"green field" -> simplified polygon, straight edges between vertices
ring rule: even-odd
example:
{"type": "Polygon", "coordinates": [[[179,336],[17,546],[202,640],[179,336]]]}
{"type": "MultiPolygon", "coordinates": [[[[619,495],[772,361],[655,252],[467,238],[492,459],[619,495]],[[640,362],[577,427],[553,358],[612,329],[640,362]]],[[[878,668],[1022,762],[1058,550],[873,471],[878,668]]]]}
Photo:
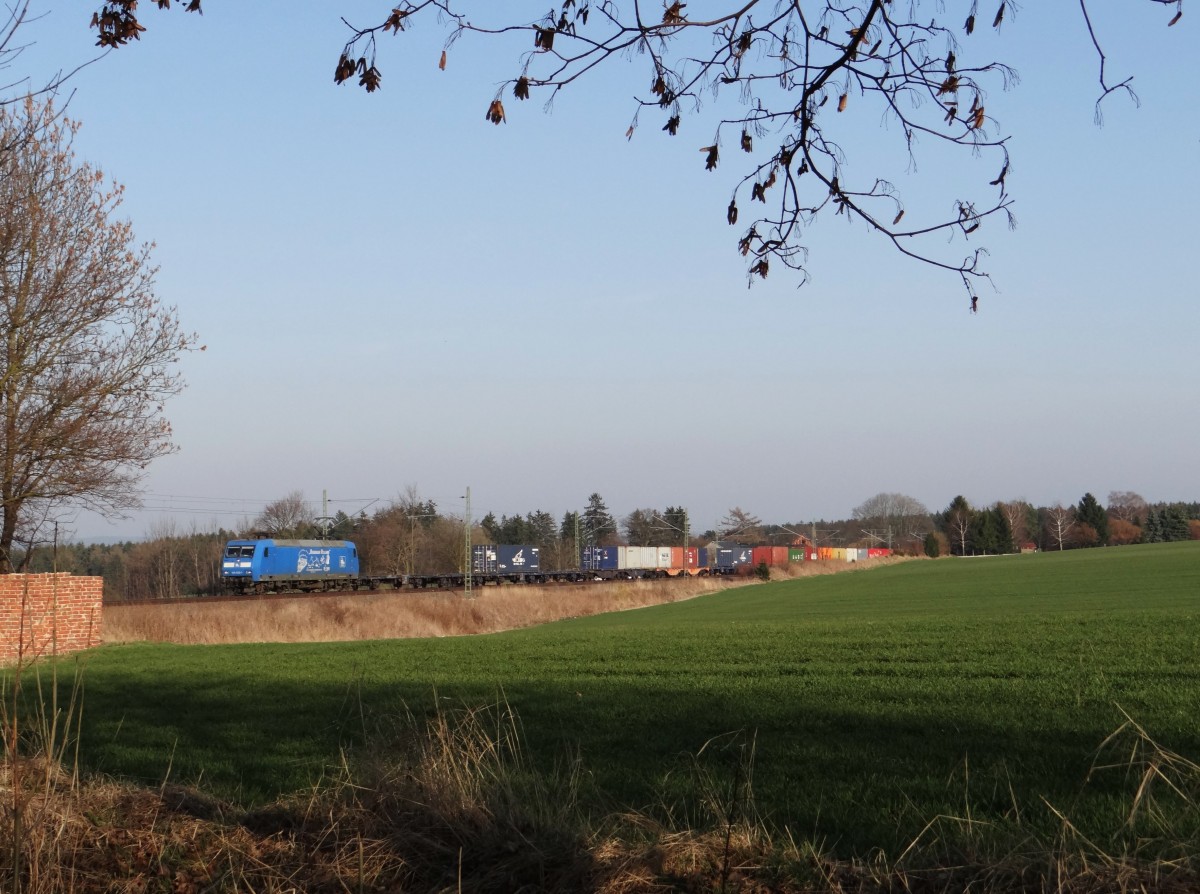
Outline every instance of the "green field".
{"type": "Polygon", "coordinates": [[[306,787],[346,749],[384,742],[383,734],[403,712],[508,701],[521,719],[530,755],[544,767],[577,753],[595,810],[695,808],[694,756],[716,736],[698,760],[721,779],[733,779],[746,742],[753,741],[756,803],[768,822],[847,854],[900,847],[938,814],[1047,827],[1050,803],[1091,834],[1106,835],[1121,825],[1136,779],[1111,769],[1084,783],[1102,741],[1130,715],[1163,746],[1200,759],[1200,542],[978,559],[949,559],[743,588],[672,605],[552,624],[538,629],[471,638],[305,645],[107,647],[86,656],[82,759],[88,768],[156,784],[166,775],[250,805],[306,787]]]}

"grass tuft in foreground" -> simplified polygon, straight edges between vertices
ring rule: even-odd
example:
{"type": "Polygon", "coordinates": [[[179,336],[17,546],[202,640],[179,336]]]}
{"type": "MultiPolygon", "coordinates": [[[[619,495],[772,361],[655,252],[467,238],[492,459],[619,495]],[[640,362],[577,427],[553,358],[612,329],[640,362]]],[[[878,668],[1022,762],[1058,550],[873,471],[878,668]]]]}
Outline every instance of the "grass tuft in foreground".
{"type": "Polygon", "coordinates": [[[0,815],[0,839],[17,844],[0,855],[0,886],[4,891],[141,892],[307,891],[588,892],[623,894],[646,892],[910,892],[964,890],[998,892],[1192,891],[1200,884],[1200,841],[1180,838],[1163,820],[1177,812],[1156,810],[1161,798],[1188,799],[1200,788],[1200,766],[1161,748],[1132,720],[1103,743],[1095,771],[1127,773],[1133,786],[1127,823],[1157,835],[1119,838],[1139,846],[1119,851],[1078,835],[1065,812],[1056,835],[1042,837],[1023,829],[1018,816],[1002,836],[969,815],[937,817],[897,856],[877,852],[860,860],[836,860],[819,844],[770,829],[757,816],[753,794],[754,741],[740,734],[708,741],[691,762],[692,813],[616,811],[597,821],[580,808],[578,794],[587,772],[573,757],[546,769],[533,766],[515,712],[504,702],[482,707],[444,708],[423,719],[408,713],[373,734],[369,746],[351,753],[311,792],[246,812],[176,785],[149,789],[53,774],[53,785],[43,786],[45,762],[4,758],[5,793],[22,774],[33,774],[25,825],[15,829],[11,810],[0,815]],[[12,861],[12,853],[41,849],[37,860],[12,861]]]}

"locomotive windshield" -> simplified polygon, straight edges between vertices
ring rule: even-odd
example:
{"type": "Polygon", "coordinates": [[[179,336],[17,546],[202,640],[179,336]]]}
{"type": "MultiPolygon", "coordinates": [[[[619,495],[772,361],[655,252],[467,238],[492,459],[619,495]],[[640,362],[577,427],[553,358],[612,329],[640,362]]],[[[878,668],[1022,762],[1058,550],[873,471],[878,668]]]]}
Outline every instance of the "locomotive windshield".
{"type": "Polygon", "coordinates": [[[226,547],[225,558],[252,558],[254,554],[254,546],[247,546],[231,545],[226,547]]]}

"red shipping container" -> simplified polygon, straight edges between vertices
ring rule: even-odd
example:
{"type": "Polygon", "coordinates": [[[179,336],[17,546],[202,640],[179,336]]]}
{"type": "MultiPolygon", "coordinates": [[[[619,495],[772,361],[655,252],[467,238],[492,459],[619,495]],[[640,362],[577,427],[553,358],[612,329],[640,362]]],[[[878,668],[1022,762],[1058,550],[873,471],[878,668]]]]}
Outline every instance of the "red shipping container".
{"type": "Polygon", "coordinates": [[[771,559],[769,564],[776,567],[786,567],[788,564],[788,549],[785,545],[781,547],[771,547],[771,559]]]}
{"type": "Polygon", "coordinates": [[[685,571],[690,574],[694,574],[699,568],[699,549],[695,547],[684,548],[680,547],[670,547],[671,555],[670,570],[673,574],[685,571]]]}
{"type": "Polygon", "coordinates": [[[868,558],[876,558],[885,557],[891,554],[891,550],[884,548],[868,548],[868,558]]]}
{"type": "Polygon", "coordinates": [[[752,549],[752,558],[751,565],[755,568],[763,564],[772,565],[772,548],[768,546],[759,546],[752,549]]]}
{"type": "Polygon", "coordinates": [[[681,570],[684,566],[683,547],[671,547],[670,550],[671,557],[670,568],[673,571],[681,570]]]}

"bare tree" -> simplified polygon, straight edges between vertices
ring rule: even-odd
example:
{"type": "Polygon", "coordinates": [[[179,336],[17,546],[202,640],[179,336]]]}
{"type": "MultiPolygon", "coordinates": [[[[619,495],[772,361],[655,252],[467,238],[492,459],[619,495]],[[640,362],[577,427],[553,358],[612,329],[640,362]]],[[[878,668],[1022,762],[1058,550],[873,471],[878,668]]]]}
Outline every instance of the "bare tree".
{"type": "Polygon", "coordinates": [[[882,533],[876,534],[891,548],[896,544],[905,544],[914,533],[928,531],[930,526],[929,512],[925,505],[915,498],[901,493],[880,493],[865,501],[853,510],[852,515],[854,519],[867,526],[876,528],[882,533]]]}
{"type": "MultiPolygon", "coordinates": [[[[5,6],[5,14],[0,21],[0,72],[8,72],[23,53],[27,45],[21,43],[22,28],[31,20],[29,0],[18,0],[5,6]]],[[[36,85],[27,77],[5,78],[0,89],[0,106],[21,105],[28,97],[40,97],[55,94],[70,77],[93,59],[69,71],[60,70],[51,75],[42,83],[36,85]]],[[[19,140],[32,134],[6,134],[5,142],[0,143],[0,152],[14,147],[13,136],[17,136],[19,140]]],[[[29,124],[40,124],[35,119],[29,124]]]]}
{"type": "MultiPolygon", "coordinates": [[[[365,565],[378,572],[396,575],[445,569],[431,567],[431,555],[435,552],[434,543],[442,532],[439,523],[441,519],[434,501],[422,499],[416,485],[408,485],[402,493],[375,514],[356,536],[356,541],[365,565]]],[[[458,529],[460,540],[463,531],[459,522],[458,529]]]]}
{"type": "Polygon", "coordinates": [[[1111,491],[1108,496],[1108,512],[1116,518],[1129,523],[1133,523],[1135,519],[1142,518],[1148,508],[1147,502],[1140,494],[1130,491],[1111,491]]]}
{"type": "Polygon", "coordinates": [[[1070,507],[1064,507],[1060,503],[1046,510],[1046,530],[1051,541],[1061,551],[1065,549],[1065,544],[1069,541],[1075,525],[1074,510],[1070,507]]]}
{"type": "MultiPolygon", "coordinates": [[[[601,90],[617,83],[614,62],[626,61],[640,69],[627,136],[632,139],[645,112],[654,117],[652,127],[673,137],[699,127],[698,134],[685,138],[689,156],[713,172],[723,157],[740,151],[747,161],[721,216],[733,227],[754,218],[737,236],[737,249],[747,260],[749,278],[766,277],[774,260],[805,275],[804,228],[819,218],[842,215],[882,238],[903,254],[940,267],[961,278],[974,310],[984,254],[977,233],[994,215],[1012,226],[1006,180],[1010,167],[1008,144],[995,116],[994,88],[1008,88],[1017,74],[1000,61],[972,58],[969,37],[989,24],[998,32],[1017,4],[996,0],[994,16],[979,12],[978,2],[835,0],[748,0],[705,4],[699,16],[681,0],[662,0],[661,10],[606,0],[563,0],[560,7],[465,0],[399,0],[376,25],[352,25],[335,67],[336,83],[355,82],[370,93],[382,85],[376,41],[432,19],[448,28],[439,63],[444,68],[460,41],[483,39],[504,44],[516,58],[487,102],[484,119],[498,125],[508,119],[505,99],[526,100],[538,94],[550,106],[563,91],[589,79],[601,90]],[[947,176],[924,181],[931,200],[914,205],[914,222],[898,189],[880,173],[865,171],[853,150],[869,151],[890,138],[899,162],[910,165],[939,146],[982,158],[977,187],[964,191],[947,176]],[[878,137],[862,139],[861,121],[878,137]]],[[[121,46],[141,36],[136,0],[107,0],[92,19],[102,46],[121,46]]],[[[1081,21],[1099,60],[1100,101],[1115,91],[1131,93],[1128,80],[1110,84],[1100,43],[1082,0],[1081,21]]],[[[200,0],[181,0],[180,7],[198,12],[200,0]]],[[[1149,0],[1181,9],[1182,0],[1149,0]]]]}
{"type": "Polygon", "coordinates": [[[718,524],[718,535],[721,539],[743,544],[749,544],[760,543],[763,539],[761,519],[735,505],[718,524]]]}
{"type": "Polygon", "coordinates": [[[255,530],[269,533],[276,538],[297,538],[311,534],[315,525],[315,513],[305,499],[303,493],[297,490],[291,492],[284,497],[268,504],[254,521],[255,530]]]}
{"type": "Polygon", "coordinates": [[[1014,546],[1019,551],[1022,544],[1030,538],[1028,521],[1032,507],[1028,502],[1022,499],[1017,499],[1009,501],[997,503],[998,508],[1002,511],[1010,529],[1014,546]]]}
{"type": "Polygon", "coordinates": [[[944,514],[948,539],[953,543],[957,543],[958,555],[963,556],[967,554],[968,541],[970,540],[974,511],[967,500],[961,495],[957,495],[944,514]]]}
{"type": "Polygon", "coordinates": [[[4,340],[0,376],[0,570],[11,569],[10,554],[17,530],[32,519],[50,517],[67,504],[113,513],[138,505],[137,487],[150,461],[175,450],[163,403],[183,387],[175,364],[195,343],[195,337],[181,332],[174,308],[162,305],[155,293],[149,245],[136,246],[130,223],[113,219],[123,196],[120,186],[106,184],[97,170],[76,161],[71,148],[76,125],[58,117],[52,105],[30,99],[21,107],[0,107],[0,142],[12,148],[0,154],[0,331],[4,340]]]}

